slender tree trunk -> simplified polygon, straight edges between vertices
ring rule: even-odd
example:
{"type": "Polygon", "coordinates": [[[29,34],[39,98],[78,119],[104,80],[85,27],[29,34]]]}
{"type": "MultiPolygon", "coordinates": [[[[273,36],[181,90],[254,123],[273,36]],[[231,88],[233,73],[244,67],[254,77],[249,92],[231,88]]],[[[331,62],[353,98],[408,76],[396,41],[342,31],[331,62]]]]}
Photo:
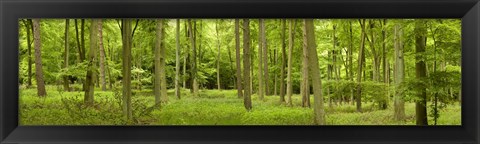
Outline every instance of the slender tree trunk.
{"type": "Polygon", "coordinates": [[[364,54],[365,36],[365,19],[361,19],[363,20],[359,20],[361,27],[362,30],[361,35],[361,41],[360,48],[358,56],[358,63],[357,82],[357,89],[356,106],[357,112],[361,112],[362,111],[361,106],[362,91],[361,82],[361,76],[364,60],[364,54]]]}
{"type": "Polygon", "coordinates": [[[36,76],[37,86],[37,94],[39,97],[43,97],[47,95],[45,88],[45,84],[43,74],[43,70],[41,52],[41,39],[40,35],[41,31],[40,26],[40,19],[34,19],[33,22],[34,43],[35,55],[35,67],[36,73],[35,71],[36,76]]]}
{"type": "MultiPolygon", "coordinates": [[[[416,46],[415,44],[416,52],[416,78],[419,79],[424,79],[426,76],[426,67],[424,58],[423,58],[425,50],[426,34],[427,34],[425,21],[423,20],[419,20],[415,22],[415,40],[416,46]]],[[[426,88],[424,87],[420,87],[419,90],[419,94],[417,95],[418,99],[416,102],[416,124],[419,125],[428,125],[427,117],[426,98],[426,88]]]]}
{"type": "Polygon", "coordinates": [[[250,111],[252,108],[251,97],[251,89],[249,89],[250,85],[250,73],[249,75],[250,69],[250,34],[249,19],[243,19],[243,38],[244,56],[243,60],[244,64],[244,82],[245,86],[244,101],[244,105],[247,110],[248,111],[250,111]]]}
{"type": "Polygon", "coordinates": [[[268,60],[268,51],[266,35],[265,24],[265,20],[263,19],[261,19],[261,24],[262,22],[261,29],[261,34],[263,53],[263,61],[264,71],[263,69],[264,75],[264,79],[263,81],[265,86],[264,90],[264,94],[267,95],[271,95],[269,91],[269,83],[268,60]]]}
{"type": "Polygon", "coordinates": [[[122,64],[123,64],[122,68],[123,80],[122,78],[123,90],[122,94],[123,96],[123,112],[129,121],[130,120],[132,119],[132,115],[131,96],[131,51],[132,42],[131,44],[132,26],[131,19],[122,19],[122,33],[123,40],[122,38],[123,48],[123,55],[122,64]]]}
{"type": "MultiPolygon", "coordinates": [[[[349,69],[350,75],[349,73],[349,78],[351,82],[354,82],[353,67],[353,34],[352,21],[349,21],[349,26],[350,42],[349,40],[350,45],[348,49],[348,57],[349,69]]],[[[351,103],[354,104],[354,91],[353,87],[350,87],[350,91],[351,103]]]]}
{"type": "MultiPolygon", "coordinates": [[[[394,33],[395,62],[395,83],[396,87],[399,87],[402,82],[404,81],[405,73],[404,59],[403,50],[403,41],[402,39],[403,35],[403,31],[400,25],[396,23],[394,33]]],[[[403,92],[396,89],[395,93],[394,102],[394,119],[398,121],[404,119],[405,117],[405,113],[404,102],[403,98],[404,96],[403,92]]]]}
{"type": "Polygon", "coordinates": [[[166,92],[165,71],[165,55],[166,57],[163,41],[164,38],[163,33],[164,28],[163,25],[163,19],[159,19],[155,21],[157,22],[156,29],[156,34],[155,55],[155,97],[156,103],[164,103],[168,101],[168,97],[166,92]]]}
{"type": "Polygon", "coordinates": [[[309,70],[308,63],[308,56],[309,52],[308,47],[308,39],[306,29],[304,25],[303,32],[303,49],[302,68],[302,84],[301,82],[302,87],[301,91],[302,95],[302,106],[305,107],[310,107],[310,88],[309,77],[308,72],[309,74],[308,68],[309,70]]]}
{"type": "Polygon", "coordinates": [[[263,83],[264,85],[263,76],[263,41],[262,43],[263,37],[263,25],[264,23],[262,19],[259,19],[259,23],[258,48],[258,95],[260,100],[263,100],[264,98],[264,88],[263,83]]]}
{"type": "Polygon", "coordinates": [[[31,37],[33,31],[32,20],[30,19],[28,19],[23,21],[25,28],[25,29],[27,33],[27,38],[28,56],[28,73],[27,84],[27,88],[30,88],[32,85],[32,63],[31,46],[32,42],[31,37]]]}
{"type": "MultiPolygon", "coordinates": [[[[81,62],[84,62],[86,58],[85,53],[86,53],[85,48],[85,19],[81,19],[81,34],[80,32],[81,38],[80,36],[81,42],[81,49],[80,47],[81,53],[81,62]]],[[[87,85],[86,86],[86,82],[83,82],[83,88],[81,89],[85,90],[87,85]]]]}
{"type": "Polygon", "coordinates": [[[236,70],[237,86],[237,92],[238,98],[243,98],[242,80],[241,69],[241,65],[240,46],[240,42],[239,25],[239,19],[235,19],[235,38],[236,56],[236,70]]]}
{"type": "Polygon", "coordinates": [[[309,56],[308,54],[307,58],[309,61],[309,66],[310,74],[308,75],[312,76],[312,81],[314,93],[314,121],[316,125],[324,125],[325,123],[325,116],[322,93],[322,89],[319,64],[316,45],[315,40],[315,35],[314,24],[312,19],[305,19],[304,22],[304,28],[306,33],[307,41],[307,45],[309,52],[309,56]]]}
{"type": "Polygon", "coordinates": [[[221,42],[219,34],[218,19],[215,23],[215,27],[217,40],[218,51],[217,52],[217,89],[220,90],[221,90],[220,73],[220,61],[221,47],[220,40],[221,42]]]}
{"type": "Polygon", "coordinates": [[[90,30],[90,46],[88,62],[88,70],[86,76],[86,87],[85,92],[84,101],[87,106],[93,106],[94,102],[94,86],[96,78],[96,51],[98,37],[97,33],[98,19],[93,19],[91,23],[90,30]]]}
{"type": "Polygon", "coordinates": [[[98,29],[99,41],[98,39],[99,45],[100,57],[99,62],[100,60],[100,80],[102,91],[106,91],[106,84],[105,67],[105,62],[106,58],[105,53],[103,42],[103,26],[102,21],[100,18],[98,21],[98,29]]]}
{"type": "Polygon", "coordinates": [[[294,21],[293,19],[289,21],[289,43],[288,60],[287,77],[287,94],[288,100],[287,102],[289,106],[292,106],[292,75],[292,55],[294,39],[293,26],[294,21]]]}
{"type": "MultiPolygon", "coordinates": [[[[189,18],[188,22],[188,26],[190,31],[189,30],[191,44],[193,52],[193,68],[192,72],[193,86],[192,84],[193,91],[193,95],[194,97],[198,97],[198,86],[196,78],[197,77],[197,73],[196,66],[197,68],[196,57],[197,57],[196,50],[195,38],[194,31],[196,31],[196,27],[194,30],[192,27],[192,22],[189,18]]],[[[194,21],[193,23],[195,23],[194,21]]]]}
{"type": "Polygon", "coordinates": [[[176,65],[175,72],[176,70],[175,83],[175,94],[178,99],[181,99],[180,84],[180,19],[176,19],[176,65]]]}
{"type": "MultiPolygon", "coordinates": [[[[66,19],[65,24],[65,30],[64,41],[65,39],[64,46],[65,50],[64,51],[64,63],[63,68],[66,69],[68,68],[69,58],[69,52],[68,37],[69,37],[68,33],[69,23],[69,19],[66,19]]],[[[68,76],[66,75],[64,75],[63,78],[63,83],[64,91],[70,91],[69,84],[68,76]]]]}
{"type": "Polygon", "coordinates": [[[285,44],[286,38],[286,20],[284,19],[282,19],[281,26],[282,51],[282,58],[280,71],[280,102],[283,103],[285,102],[285,76],[286,58],[286,42],[285,44]]]}

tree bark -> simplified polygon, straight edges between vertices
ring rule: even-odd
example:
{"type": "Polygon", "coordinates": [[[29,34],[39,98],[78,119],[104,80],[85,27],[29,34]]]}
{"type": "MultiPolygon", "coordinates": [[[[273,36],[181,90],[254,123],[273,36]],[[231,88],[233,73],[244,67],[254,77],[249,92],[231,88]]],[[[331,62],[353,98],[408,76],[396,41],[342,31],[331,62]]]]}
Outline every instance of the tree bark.
{"type": "MultiPolygon", "coordinates": [[[[424,20],[417,20],[415,23],[415,36],[416,64],[415,66],[416,70],[416,78],[422,80],[426,77],[426,66],[424,58],[425,54],[424,55],[425,49],[425,44],[427,37],[426,24],[424,20]]],[[[417,95],[418,99],[416,102],[416,124],[419,125],[428,125],[427,117],[426,98],[426,88],[424,87],[419,87],[419,94],[417,95]]]]}
{"type": "Polygon", "coordinates": [[[261,34],[263,53],[263,64],[264,68],[263,73],[264,71],[264,77],[263,75],[264,80],[263,80],[265,88],[264,89],[264,94],[266,95],[270,95],[269,88],[269,84],[268,59],[268,51],[266,35],[265,24],[265,19],[262,19],[260,20],[262,24],[261,27],[261,34]]]}
{"type": "Polygon", "coordinates": [[[131,42],[132,26],[131,19],[122,19],[122,37],[123,37],[122,41],[123,51],[122,68],[123,80],[122,78],[123,90],[122,94],[123,96],[123,112],[129,121],[130,120],[132,119],[132,115],[131,96],[131,48],[132,44],[131,42]]]}
{"type": "MultiPolygon", "coordinates": [[[[401,86],[399,85],[404,81],[405,73],[403,45],[403,38],[402,40],[403,35],[403,31],[400,25],[396,23],[394,33],[395,62],[395,83],[396,87],[397,87],[401,86]]],[[[404,101],[403,99],[404,95],[402,91],[398,91],[397,88],[395,92],[394,103],[394,119],[397,120],[402,120],[405,118],[405,114],[404,101]]]]}
{"type": "Polygon", "coordinates": [[[259,99],[263,101],[264,97],[264,88],[263,83],[264,85],[263,76],[263,41],[263,24],[264,24],[262,19],[259,19],[259,26],[258,43],[258,93],[259,99]]]}
{"type": "MultiPolygon", "coordinates": [[[[188,22],[189,32],[192,50],[193,52],[192,56],[193,58],[192,68],[193,66],[192,74],[193,84],[192,82],[193,95],[194,97],[198,97],[198,91],[197,76],[197,71],[196,69],[197,65],[196,61],[197,57],[196,50],[195,38],[194,31],[196,31],[196,27],[194,28],[192,28],[192,22],[189,18],[188,22]]],[[[194,21],[193,23],[195,23],[194,21]]]]}
{"type": "Polygon", "coordinates": [[[249,19],[243,19],[243,38],[244,56],[243,60],[244,64],[244,83],[245,87],[244,100],[244,107],[245,107],[247,111],[250,111],[252,109],[251,94],[251,89],[249,89],[250,85],[250,60],[250,34],[249,19]]]}
{"type": "Polygon", "coordinates": [[[90,46],[88,62],[88,68],[86,76],[85,92],[84,101],[87,106],[93,106],[94,102],[94,86],[96,78],[96,55],[97,39],[98,35],[97,34],[97,30],[98,21],[97,19],[93,19],[91,23],[90,30],[90,46]]]}
{"type": "Polygon", "coordinates": [[[358,57],[358,62],[357,81],[357,87],[356,104],[356,108],[357,112],[361,112],[362,111],[361,106],[362,90],[361,83],[362,71],[364,60],[364,54],[365,36],[365,19],[361,19],[363,20],[359,20],[359,22],[361,26],[362,31],[361,34],[361,42],[358,57]]]}
{"type": "Polygon", "coordinates": [[[309,75],[312,76],[312,80],[314,95],[314,121],[316,125],[324,125],[325,123],[325,116],[322,93],[322,89],[319,64],[318,59],[317,50],[315,40],[315,35],[314,24],[312,19],[305,19],[304,22],[304,28],[306,32],[307,41],[307,45],[309,52],[309,56],[308,54],[307,58],[309,61],[309,73],[310,71],[309,75]]]}
{"type": "Polygon", "coordinates": [[[163,20],[161,19],[157,19],[156,22],[156,34],[155,55],[155,99],[157,104],[160,103],[164,103],[168,101],[168,98],[166,90],[165,67],[165,56],[166,56],[165,52],[165,48],[163,42],[164,37],[163,32],[164,29],[163,24],[163,20]]]}
{"type": "Polygon", "coordinates": [[[40,24],[40,19],[34,19],[33,22],[34,43],[35,55],[35,67],[36,73],[35,71],[36,76],[37,86],[37,94],[39,97],[43,97],[47,95],[45,88],[45,85],[43,73],[43,69],[41,53],[41,38],[40,31],[41,33],[40,24]]]}
{"type": "Polygon", "coordinates": [[[282,51],[282,58],[280,71],[280,103],[284,103],[285,101],[285,76],[286,58],[286,42],[285,44],[286,38],[286,19],[282,19],[281,26],[282,51]]]}
{"type": "Polygon", "coordinates": [[[309,77],[308,72],[309,74],[308,60],[308,56],[309,52],[308,47],[308,41],[307,32],[305,27],[304,25],[303,32],[303,49],[302,68],[302,84],[301,82],[302,87],[301,91],[302,95],[302,107],[310,107],[310,88],[309,77]]]}
{"type": "Polygon", "coordinates": [[[289,44],[288,59],[287,76],[287,94],[288,100],[287,102],[289,106],[292,106],[292,75],[292,54],[294,42],[293,26],[294,20],[290,20],[289,23],[289,44]]]}
{"type": "Polygon", "coordinates": [[[176,70],[175,83],[175,94],[178,99],[181,99],[180,84],[180,19],[177,19],[176,22],[176,65],[175,72],[176,70]]]}
{"type": "Polygon", "coordinates": [[[243,98],[242,80],[241,69],[241,65],[240,46],[240,42],[239,25],[239,19],[235,19],[235,38],[236,56],[236,65],[237,85],[237,92],[238,98],[243,98]]]}
{"type": "Polygon", "coordinates": [[[98,42],[99,46],[100,57],[99,62],[100,60],[100,82],[102,90],[102,91],[106,91],[106,84],[105,67],[105,63],[106,59],[104,47],[103,42],[103,26],[102,21],[100,18],[98,21],[98,34],[99,38],[98,42]]]}

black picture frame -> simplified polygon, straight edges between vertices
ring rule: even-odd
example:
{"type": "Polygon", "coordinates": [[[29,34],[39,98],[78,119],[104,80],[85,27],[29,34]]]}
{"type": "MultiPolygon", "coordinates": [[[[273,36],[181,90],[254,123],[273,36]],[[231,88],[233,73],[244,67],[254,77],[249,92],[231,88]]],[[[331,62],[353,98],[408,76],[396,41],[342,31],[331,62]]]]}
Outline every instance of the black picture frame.
{"type": "Polygon", "coordinates": [[[480,26],[480,5],[478,0],[137,0],[0,0],[0,143],[150,143],[448,143],[479,144],[480,138],[479,96],[480,26]],[[457,126],[18,126],[18,18],[462,18],[462,126],[457,126]]]}

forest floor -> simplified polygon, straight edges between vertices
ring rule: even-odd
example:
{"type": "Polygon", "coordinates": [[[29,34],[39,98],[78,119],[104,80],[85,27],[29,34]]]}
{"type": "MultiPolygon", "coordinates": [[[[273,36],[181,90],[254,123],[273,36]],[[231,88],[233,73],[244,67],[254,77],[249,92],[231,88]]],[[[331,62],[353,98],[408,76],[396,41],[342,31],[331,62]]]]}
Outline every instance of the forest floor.
{"type": "MultiPolygon", "coordinates": [[[[19,91],[20,95],[19,102],[20,113],[19,117],[20,125],[313,125],[313,108],[307,108],[301,107],[301,98],[299,94],[293,95],[293,108],[284,104],[279,104],[279,96],[265,96],[265,101],[260,101],[257,95],[252,95],[253,108],[251,112],[246,111],[243,105],[243,99],[237,98],[236,90],[200,90],[198,97],[193,97],[188,90],[182,88],[182,96],[180,100],[175,97],[173,89],[168,90],[169,102],[160,106],[160,108],[154,107],[154,97],[151,89],[140,90],[133,90],[132,100],[133,110],[133,121],[127,121],[123,116],[121,104],[121,89],[110,91],[102,91],[98,88],[95,89],[95,106],[86,108],[83,104],[83,91],[63,92],[59,86],[48,85],[47,90],[47,98],[36,97],[36,88],[26,89],[22,87],[19,91]]],[[[326,119],[326,125],[415,125],[415,103],[405,103],[406,121],[393,121],[393,105],[390,101],[388,109],[380,110],[372,103],[367,102],[362,104],[363,112],[357,113],[355,105],[345,103],[329,107],[328,103],[325,103],[326,119]]],[[[440,116],[438,120],[438,125],[461,125],[461,109],[459,103],[448,105],[440,111],[440,116]]],[[[429,124],[433,124],[433,118],[429,116],[429,124]]],[[[313,105],[313,95],[311,101],[313,105]]]]}

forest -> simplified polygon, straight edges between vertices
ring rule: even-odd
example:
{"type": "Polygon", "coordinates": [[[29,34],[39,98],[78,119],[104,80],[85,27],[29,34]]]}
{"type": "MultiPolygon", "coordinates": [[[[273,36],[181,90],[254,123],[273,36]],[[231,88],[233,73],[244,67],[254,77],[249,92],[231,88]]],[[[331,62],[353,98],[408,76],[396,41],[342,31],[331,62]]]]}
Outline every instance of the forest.
{"type": "Polygon", "coordinates": [[[124,19],[19,19],[18,31],[19,45],[19,125],[25,125],[421,125],[461,125],[461,19],[137,19],[124,19]]]}

